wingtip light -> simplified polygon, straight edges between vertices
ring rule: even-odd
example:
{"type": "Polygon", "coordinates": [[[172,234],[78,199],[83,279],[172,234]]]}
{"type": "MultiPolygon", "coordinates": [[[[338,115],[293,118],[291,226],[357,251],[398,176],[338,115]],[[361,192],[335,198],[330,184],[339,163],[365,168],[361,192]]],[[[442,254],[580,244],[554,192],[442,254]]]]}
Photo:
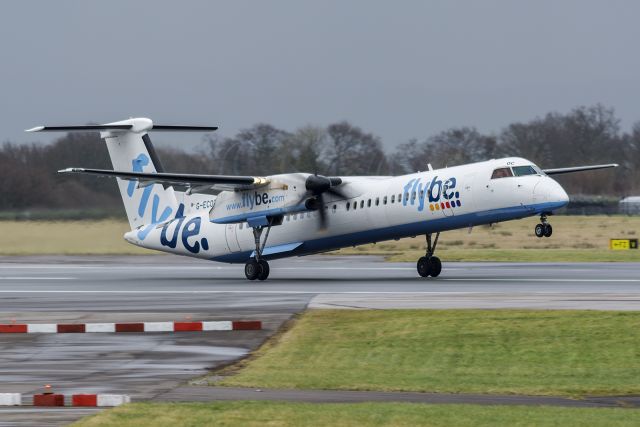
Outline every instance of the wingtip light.
{"type": "Polygon", "coordinates": [[[26,129],[25,132],[35,132],[42,131],[44,128],[44,126],[38,126],[28,129],[26,129]]]}

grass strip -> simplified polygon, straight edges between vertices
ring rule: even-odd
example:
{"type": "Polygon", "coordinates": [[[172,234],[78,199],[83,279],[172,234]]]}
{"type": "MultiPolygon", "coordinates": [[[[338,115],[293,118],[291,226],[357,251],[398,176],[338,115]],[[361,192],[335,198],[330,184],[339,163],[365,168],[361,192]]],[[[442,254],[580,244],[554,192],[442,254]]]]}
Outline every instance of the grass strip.
{"type": "Polygon", "coordinates": [[[399,403],[323,404],[268,402],[214,402],[210,403],[132,403],[85,418],[71,425],[75,427],[104,427],[133,426],[144,427],[169,426],[173,427],[210,426],[301,426],[418,426],[442,427],[457,426],[492,426],[561,426],[565,427],[580,426],[637,426],[640,422],[640,411],[631,409],[608,409],[504,406],[448,405],[434,405],[399,403]]]}
{"type": "Polygon", "coordinates": [[[228,375],[219,385],[273,388],[379,390],[578,396],[583,395],[619,395],[640,394],[640,312],[492,310],[313,310],[304,314],[295,326],[261,348],[250,358],[217,374],[228,375]]]}

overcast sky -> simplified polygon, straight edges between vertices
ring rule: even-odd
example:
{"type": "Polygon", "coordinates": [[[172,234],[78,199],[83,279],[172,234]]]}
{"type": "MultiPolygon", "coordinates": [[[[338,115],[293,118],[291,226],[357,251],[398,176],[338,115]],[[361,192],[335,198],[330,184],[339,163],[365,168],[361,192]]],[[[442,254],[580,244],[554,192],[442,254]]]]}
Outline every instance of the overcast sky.
{"type": "MultiPolygon", "coordinates": [[[[147,116],[161,124],[218,124],[222,135],[232,135],[240,129],[262,121],[289,130],[308,124],[326,124],[345,119],[381,137],[389,149],[413,137],[422,138],[452,126],[475,126],[484,132],[496,131],[513,121],[528,120],[551,111],[565,112],[576,106],[600,102],[615,108],[625,130],[640,118],[640,2],[634,1],[327,1],[101,1],[23,1],[3,2],[0,14],[0,140],[25,141],[41,139],[40,135],[23,134],[22,129],[41,124],[78,124],[113,121],[133,116],[147,116]]],[[[197,141],[196,135],[171,135],[178,141],[197,141]]]]}

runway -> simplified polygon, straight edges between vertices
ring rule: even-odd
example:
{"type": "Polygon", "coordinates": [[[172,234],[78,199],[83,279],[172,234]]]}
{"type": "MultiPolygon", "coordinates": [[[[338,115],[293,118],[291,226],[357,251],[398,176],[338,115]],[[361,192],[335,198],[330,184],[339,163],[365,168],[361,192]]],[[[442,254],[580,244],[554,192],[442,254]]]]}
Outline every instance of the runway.
{"type": "Polygon", "coordinates": [[[313,308],[339,307],[358,308],[555,308],[633,310],[640,309],[640,263],[445,263],[441,277],[425,279],[418,277],[413,263],[385,263],[378,257],[347,257],[319,256],[273,261],[271,276],[266,282],[245,280],[242,265],[220,264],[174,256],[132,256],[128,257],[60,257],[0,258],[0,297],[11,301],[13,315],[21,320],[40,321],[40,317],[29,317],[32,311],[81,311],[92,320],[95,313],[116,312],[210,312],[224,308],[232,309],[232,313],[249,314],[266,309],[287,315],[308,305],[313,308]]]}
{"type": "MultiPolygon", "coordinates": [[[[134,399],[148,399],[173,389],[219,365],[246,355],[292,316],[308,307],[317,308],[573,308],[640,310],[640,264],[566,264],[446,263],[439,279],[418,278],[414,263],[386,263],[377,257],[351,257],[317,256],[271,262],[271,277],[264,282],[245,280],[242,265],[224,265],[174,256],[108,257],[0,257],[0,323],[36,323],[113,322],[201,320],[263,320],[264,331],[182,333],[170,334],[154,333],[125,335],[107,334],[0,334],[0,390],[32,394],[41,390],[44,384],[52,384],[55,390],[69,394],[78,392],[127,393],[134,399]]],[[[55,418],[46,418],[46,411],[39,415],[38,424],[58,425],[78,417],[72,412],[49,411],[55,418]]],[[[0,425],[6,420],[22,421],[20,410],[0,410],[0,425]]]]}

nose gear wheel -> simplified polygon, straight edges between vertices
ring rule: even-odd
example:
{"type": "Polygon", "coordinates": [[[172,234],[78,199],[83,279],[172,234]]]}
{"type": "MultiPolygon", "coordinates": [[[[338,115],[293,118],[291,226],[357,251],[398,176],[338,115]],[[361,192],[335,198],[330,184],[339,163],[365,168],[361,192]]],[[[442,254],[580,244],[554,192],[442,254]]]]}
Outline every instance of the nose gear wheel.
{"type": "Polygon", "coordinates": [[[545,237],[551,237],[553,230],[552,226],[547,221],[547,214],[542,214],[540,218],[542,222],[535,226],[534,232],[536,237],[540,238],[545,237]]]}

